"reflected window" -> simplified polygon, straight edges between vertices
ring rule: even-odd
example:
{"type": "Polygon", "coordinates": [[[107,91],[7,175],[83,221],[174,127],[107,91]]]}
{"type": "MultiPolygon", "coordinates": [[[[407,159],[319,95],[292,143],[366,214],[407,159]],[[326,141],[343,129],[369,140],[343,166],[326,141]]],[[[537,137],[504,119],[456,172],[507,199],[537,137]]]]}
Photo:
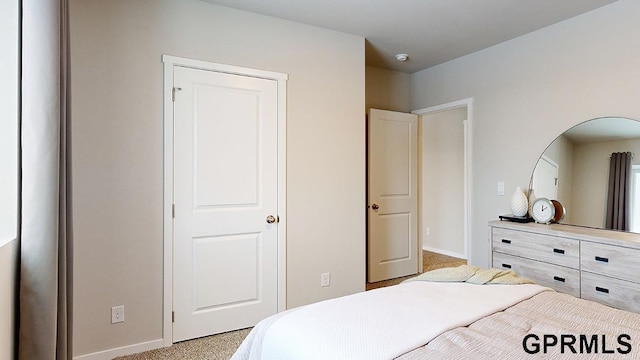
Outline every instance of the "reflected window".
{"type": "Polygon", "coordinates": [[[631,218],[630,231],[635,232],[640,232],[640,165],[633,165],[632,170],[632,179],[631,202],[631,218]]]}

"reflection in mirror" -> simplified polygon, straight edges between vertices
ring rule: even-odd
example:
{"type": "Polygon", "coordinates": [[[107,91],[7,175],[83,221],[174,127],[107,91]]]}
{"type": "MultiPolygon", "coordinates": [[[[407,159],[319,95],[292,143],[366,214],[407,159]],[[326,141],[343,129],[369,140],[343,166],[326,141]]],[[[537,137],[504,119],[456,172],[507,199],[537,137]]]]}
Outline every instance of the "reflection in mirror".
{"type": "Polygon", "coordinates": [[[567,224],[601,228],[606,228],[606,217],[617,216],[619,211],[613,209],[622,209],[622,216],[629,221],[621,230],[636,232],[640,232],[640,157],[633,156],[640,153],[640,122],[635,120],[615,117],[608,117],[590,120],[575,126],[563,133],[549,145],[540,158],[532,174],[529,191],[537,198],[544,197],[558,200],[565,208],[567,213],[563,223],[567,224]],[[628,174],[622,177],[629,180],[628,185],[622,183],[624,199],[619,200],[609,196],[610,160],[613,153],[627,153],[631,153],[631,162],[628,174]]]}

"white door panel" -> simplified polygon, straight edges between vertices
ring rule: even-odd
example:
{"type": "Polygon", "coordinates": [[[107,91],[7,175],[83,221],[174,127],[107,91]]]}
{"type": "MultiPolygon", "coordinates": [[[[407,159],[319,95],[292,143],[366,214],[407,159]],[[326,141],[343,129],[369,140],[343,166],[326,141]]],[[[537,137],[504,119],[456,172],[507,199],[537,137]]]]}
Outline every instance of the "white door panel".
{"type": "Polygon", "coordinates": [[[413,115],[381,110],[371,109],[369,115],[368,160],[368,281],[373,282],[418,273],[417,207],[418,202],[417,191],[418,166],[417,129],[417,116],[413,115]]]}
{"type": "Polygon", "coordinates": [[[258,247],[260,240],[260,234],[248,234],[228,236],[208,237],[194,239],[194,279],[195,287],[194,311],[206,310],[213,307],[227,304],[258,300],[257,287],[258,270],[256,261],[258,247]],[[219,291],[227,288],[234,288],[233,292],[219,291]],[[226,276],[209,276],[218,273],[226,276]],[[233,257],[227,256],[233,253],[233,257]],[[243,279],[240,283],[237,279],[243,279]]]}
{"type": "Polygon", "coordinates": [[[259,109],[260,94],[253,91],[230,89],[210,86],[206,84],[198,84],[194,89],[194,105],[201,114],[196,114],[194,127],[195,141],[196,206],[257,205],[257,198],[259,158],[257,138],[258,131],[256,115],[259,109]],[[198,116],[202,114],[213,114],[217,116],[198,116]]]}
{"type": "Polygon", "coordinates": [[[260,320],[277,312],[277,241],[278,223],[268,224],[265,219],[270,215],[277,216],[277,81],[181,67],[174,67],[174,85],[177,90],[174,105],[174,199],[175,204],[173,301],[175,320],[173,327],[173,342],[253,326],[260,320]]]}
{"type": "Polygon", "coordinates": [[[384,250],[384,257],[380,258],[380,264],[387,264],[401,260],[409,259],[412,256],[411,241],[393,241],[393,239],[404,239],[409,240],[411,235],[411,213],[392,213],[379,215],[378,222],[378,229],[380,237],[390,240],[385,243],[381,250],[384,250]]]}

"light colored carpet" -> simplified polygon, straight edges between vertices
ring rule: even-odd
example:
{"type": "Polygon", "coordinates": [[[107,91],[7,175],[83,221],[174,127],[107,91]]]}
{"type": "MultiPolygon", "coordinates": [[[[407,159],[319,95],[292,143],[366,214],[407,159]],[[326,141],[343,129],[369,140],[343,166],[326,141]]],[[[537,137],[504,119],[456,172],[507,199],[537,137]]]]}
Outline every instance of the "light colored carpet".
{"type": "MultiPolygon", "coordinates": [[[[250,331],[250,328],[201,338],[174,344],[169,347],[117,358],[119,360],[159,360],[176,359],[199,360],[228,360],[233,354],[250,331]]],[[[460,259],[426,251],[423,251],[423,270],[424,272],[439,268],[448,267],[456,267],[467,263],[465,259],[460,259]]],[[[370,290],[387,286],[395,285],[416,275],[366,284],[366,290],[370,290]]]]}
{"type": "Polygon", "coordinates": [[[176,343],[169,347],[149,351],[133,355],[115,358],[119,360],[157,360],[178,359],[199,360],[229,360],[233,354],[250,331],[250,329],[244,329],[242,330],[234,331],[215,335],[182,342],[176,343]]]}

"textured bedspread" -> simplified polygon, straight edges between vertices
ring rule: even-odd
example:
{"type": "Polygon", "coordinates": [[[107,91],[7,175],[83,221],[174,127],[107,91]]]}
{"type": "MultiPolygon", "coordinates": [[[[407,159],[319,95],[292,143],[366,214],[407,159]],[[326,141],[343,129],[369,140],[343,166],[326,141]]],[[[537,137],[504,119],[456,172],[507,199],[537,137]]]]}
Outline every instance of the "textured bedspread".
{"type": "Polygon", "coordinates": [[[477,285],[465,283],[433,283],[417,281],[325,301],[291,310],[267,319],[256,326],[240,347],[232,359],[274,359],[281,360],[290,359],[301,360],[306,359],[357,360],[392,359],[424,345],[439,334],[459,326],[465,326],[488,315],[501,311],[547,289],[538,285],[477,285]]]}
{"type": "Polygon", "coordinates": [[[488,269],[483,269],[479,267],[470,265],[460,265],[462,266],[436,269],[406,280],[404,282],[419,281],[442,282],[466,282],[479,285],[490,284],[502,284],[506,285],[529,284],[534,284],[532,280],[520,277],[512,270],[503,270],[494,268],[488,269]]]}
{"type": "Polygon", "coordinates": [[[510,308],[477,321],[467,327],[461,327],[448,331],[437,337],[425,346],[397,358],[401,360],[446,359],[622,359],[640,359],[640,315],[611,308],[600,304],[553,292],[543,292],[510,308]],[[544,343],[552,344],[555,337],[557,344],[546,346],[546,354],[544,343]]]}

